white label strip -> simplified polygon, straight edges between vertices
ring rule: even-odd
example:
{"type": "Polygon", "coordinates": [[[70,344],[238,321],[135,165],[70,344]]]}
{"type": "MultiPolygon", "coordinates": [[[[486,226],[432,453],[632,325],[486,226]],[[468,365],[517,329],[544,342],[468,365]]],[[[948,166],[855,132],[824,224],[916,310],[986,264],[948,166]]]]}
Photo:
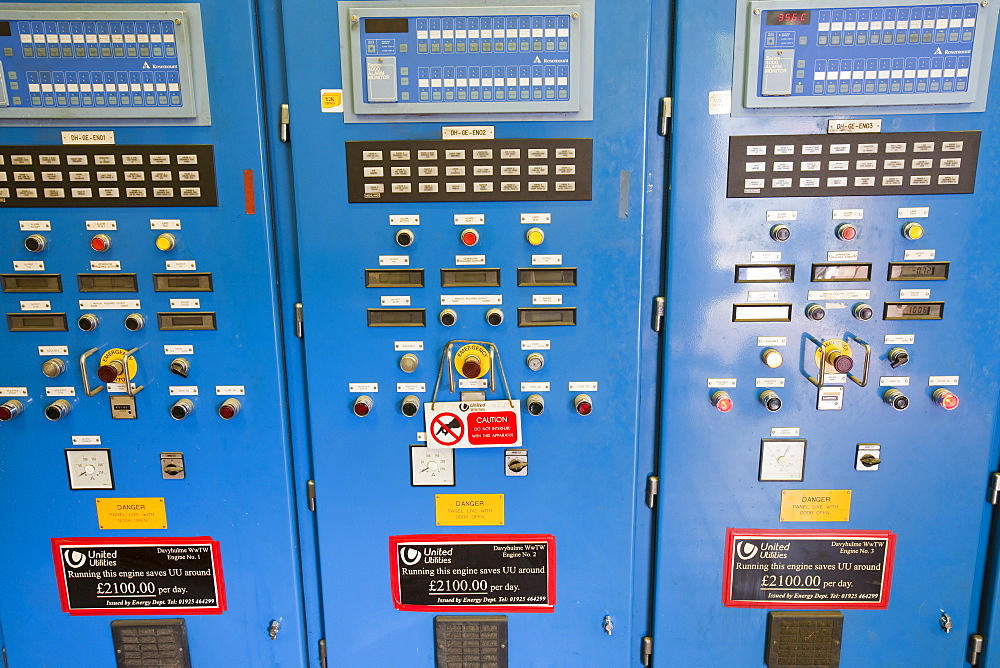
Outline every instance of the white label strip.
{"type": "Polygon", "coordinates": [[[164,345],[163,347],[165,355],[171,355],[194,354],[194,349],[193,345],[164,345]]]}
{"type": "Polygon", "coordinates": [[[577,382],[568,382],[568,391],[583,392],[598,391],[598,382],[594,381],[577,381],[577,382]]]}
{"type": "Polygon", "coordinates": [[[778,262],[781,262],[781,252],[777,251],[754,251],[750,253],[750,263],[778,262]]]}
{"type": "Polygon", "coordinates": [[[561,305],[563,302],[563,295],[532,295],[532,305],[561,305]]]}
{"type": "Polygon", "coordinates": [[[165,261],[165,267],[167,271],[197,271],[196,261],[192,260],[182,260],[180,261],[165,261]]]}
{"type": "Polygon", "coordinates": [[[545,224],[551,222],[551,213],[523,213],[519,215],[521,224],[545,224]]]}
{"type": "Polygon", "coordinates": [[[96,310],[100,309],[117,310],[137,310],[141,308],[141,304],[139,300],[79,300],[79,309],[88,310],[92,309],[96,310]]]}
{"type": "Polygon", "coordinates": [[[397,383],[396,388],[396,392],[404,393],[425,392],[426,388],[425,383],[397,383]]]}
{"type": "Polygon", "coordinates": [[[200,299],[170,299],[170,308],[181,309],[196,309],[200,308],[200,299]]]}
{"type": "Polygon", "coordinates": [[[845,299],[849,300],[858,299],[870,299],[871,290],[812,290],[807,292],[809,300],[834,300],[845,299]]]}
{"type": "Polygon", "coordinates": [[[550,350],[550,340],[521,340],[521,350],[550,350]]]}
{"type": "Polygon", "coordinates": [[[394,351],[420,351],[424,350],[424,341],[394,341],[394,351]]]}
{"type": "Polygon", "coordinates": [[[75,144],[115,144],[115,132],[110,130],[100,131],[92,131],[62,131],[61,136],[62,144],[66,145],[75,144]]]}
{"type": "Polygon", "coordinates": [[[936,249],[915,249],[913,250],[908,250],[904,251],[904,260],[910,261],[927,260],[934,260],[936,255],[936,249]]]}
{"type": "Polygon", "coordinates": [[[409,256],[405,255],[380,255],[378,258],[380,266],[409,266],[409,256]]]}
{"type": "Polygon", "coordinates": [[[915,335],[912,334],[908,335],[885,335],[884,340],[884,345],[906,345],[913,344],[915,340],[915,335]]]}
{"type": "Polygon", "coordinates": [[[121,265],[120,261],[115,261],[108,260],[104,261],[90,261],[90,271],[121,271],[121,265]]]}
{"type": "Polygon", "coordinates": [[[797,211],[793,210],[775,210],[766,212],[766,220],[769,222],[778,222],[793,221],[797,220],[797,211]]]}
{"type": "Polygon", "coordinates": [[[495,126],[442,126],[442,140],[470,140],[474,139],[485,140],[494,140],[495,126]]]}
{"type": "Polygon", "coordinates": [[[779,293],[776,291],[748,291],[747,301],[752,302],[777,302],[779,299],[779,293]]]}
{"type": "Polygon", "coordinates": [[[61,386],[57,387],[46,387],[46,396],[53,397],[57,397],[76,396],[75,387],[69,386],[61,386]]]}
{"type": "Polygon", "coordinates": [[[780,388],[785,386],[785,378],[756,378],[756,387],[761,388],[772,388],[776,387],[780,388]]]}
{"type": "MultiPolygon", "coordinates": [[[[123,383],[108,383],[106,386],[108,393],[127,393],[126,385],[123,383]]],[[[134,393],[137,384],[133,383],[131,385],[134,393]]]]}
{"type": "Polygon", "coordinates": [[[389,224],[395,226],[420,225],[420,215],[389,215],[389,224]]]}
{"type": "Polygon", "coordinates": [[[20,301],[20,309],[23,311],[51,311],[51,305],[50,301],[42,300],[38,300],[36,301],[20,301]]]}
{"type": "Polygon", "coordinates": [[[929,207],[916,207],[902,208],[903,207],[897,209],[897,219],[910,218],[925,218],[929,217],[929,207]]]}
{"type": "Polygon", "coordinates": [[[829,374],[825,374],[824,384],[829,384],[838,385],[843,384],[847,382],[847,374],[829,374]]]}
{"type": "Polygon", "coordinates": [[[476,379],[470,379],[466,378],[464,379],[460,379],[458,384],[460,389],[486,389],[488,384],[486,378],[476,379]]]}
{"type": "Polygon", "coordinates": [[[827,262],[848,261],[857,261],[859,256],[859,251],[827,251],[827,262]]]}
{"type": "Polygon", "coordinates": [[[408,306],[411,304],[411,300],[410,296],[380,296],[380,306],[408,306]]]}
{"type": "Polygon", "coordinates": [[[364,393],[373,392],[378,392],[378,383],[349,383],[349,392],[359,392],[364,393]]]}
{"type": "Polygon", "coordinates": [[[110,231],[117,230],[117,224],[115,220],[86,220],[86,229],[90,231],[110,231]]]}
{"type": "Polygon", "coordinates": [[[198,396],[198,386],[169,386],[169,394],[172,396],[198,396]]]}
{"type": "Polygon", "coordinates": [[[486,265],[486,255],[455,255],[455,263],[457,266],[478,265],[486,265]]]}
{"type": "Polygon", "coordinates": [[[881,133],[882,119],[854,119],[850,120],[838,119],[830,119],[828,122],[828,134],[855,133],[881,133]]]}
{"type": "Polygon", "coordinates": [[[417,432],[416,435],[416,439],[418,443],[421,443],[426,442],[427,438],[426,437],[426,432],[417,432]]]}
{"type": "Polygon", "coordinates": [[[38,354],[42,356],[63,355],[68,355],[68,346],[38,346],[38,354]]]}
{"type": "Polygon", "coordinates": [[[502,305],[502,295],[441,295],[440,302],[441,305],[502,305]]]}
{"type": "Polygon", "coordinates": [[[959,376],[930,376],[928,380],[928,386],[957,386],[959,383],[959,376]]]}
{"type": "Polygon", "coordinates": [[[843,309],[847,308],[847,304],[842,302],[827,302],[824,306],[826,310],[839,309],[843,309]]]}
{"type": "Polygon", "coordinates": [[[0,396],[9,397],[24,397],[28,395],[27,387],[0,387],[0,396]]]}
{"type": "Polygon", "coordinates": [[[178,219],[150,219],[150,228],[153,230],[177,230],[181,229],[181,221],[178,219]]]}
{"type": "Polygon", "coordinates": [[[899,386],[909,386],[910,382],[910,377],[904,376],[881,376],[879,382],[880,387],[899,386]]]}
{"type": "Polygon", "coordinates": [[[217,396],[230,395],[237,395],[241,396],[245,395],[245,386],[241,385],[217,385],[215,391],[217,396]]]}
{"type": "Polygon", "coordinates": [[[833,220],[859,220],[863,219],[863,209],[833,209],[833,220]]]}
{"type": "Polygon", "coordinates": [[[550,391],[550,382],[522,382],[520,388],[522,392],[546,392],[550,391]]]}
{"type": "Polygon", "coordinates": [[[763,336],[757,336],[757,347],[778,346],[783,346],[787,344],[787,337],[763,336]]]}
{"type": "Polygon", "coordinates": [[[13,261],[13,267],[15,271],[45,271],[45,266],[44,261],[13,261]]]}
{"type": "Polygon", "coordinates": [[[561,255],[532,255],[531,262],[533,266],[542,265],[562,265],[563,261],[563,256],[561,255]]]}
{"type": "Polygon", "coordinates": [[[917,300],[930,299],[931,295],[931,289],[901,289],[899,293],[899,300],[917,300]]]}
{"type": "Polygon", "coordinates": [[[71,440],[73,445],[99,445],[102,443],[100,435],[74,435],[71,440]]]}
{"type": "Polygon", "coordinates": [[[800,428],[779,428],[775,427],[770,429],[770,435],[772,438],[783,437],[800,437],[800,428]]]}
{"type": "Polygon", "coordinates": [[[709,378],[707,381],[707,388],[727,388],[729,389],[737,387],[737,378],[709,378]]]}
{"type": "Polygon", "coordinates": [[[23,220],[19,222],[20,231],[47,231],[51,230],[51,222],[49,221],[37,220],[39,221],[31,220],[23,220]]]}
{"type": "Polygon", "coordinates": [[[485,222],[485,214],[457,214],[453,216],[454,225],[483,225],[485,222]]]}

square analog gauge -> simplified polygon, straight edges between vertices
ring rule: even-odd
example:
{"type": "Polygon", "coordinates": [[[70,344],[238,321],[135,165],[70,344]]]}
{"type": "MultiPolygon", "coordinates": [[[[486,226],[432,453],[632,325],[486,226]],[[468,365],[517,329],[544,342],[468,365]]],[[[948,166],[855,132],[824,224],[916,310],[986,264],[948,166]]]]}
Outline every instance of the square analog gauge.
{"type": "Polygon", "coordinates": [[[759,481],[803,481],[806,441],[793,439],[763,439],[761,443],[761,450],[759,472],[759,481]]]}

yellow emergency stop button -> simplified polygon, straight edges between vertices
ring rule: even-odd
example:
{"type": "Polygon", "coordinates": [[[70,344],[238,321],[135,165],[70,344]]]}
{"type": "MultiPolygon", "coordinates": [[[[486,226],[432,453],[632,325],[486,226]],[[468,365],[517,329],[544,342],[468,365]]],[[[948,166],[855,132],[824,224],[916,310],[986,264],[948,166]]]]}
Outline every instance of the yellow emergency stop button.
{"type": "Polygon", "coordinates": [[[903,226],[902,231],[904,238],[911,240],[916,240],[921,238],[924,233],[924,228],[920,223],[914,222],[908,222],[903,226]]]}
{"type": "Polygon", "coordinates": [[[162,251],[170,251],[176,246],[176,237],[170,233],[163,233],[158,236],[155,241],[156,248],[162,251]]]}
{"type": "Polygon", "coordinates": [[[537,246],[541,244],[544,240],[544,232],[540,228],[534,227],[528,230],[526,234],[526,239],[530,245],[537,246]]]}

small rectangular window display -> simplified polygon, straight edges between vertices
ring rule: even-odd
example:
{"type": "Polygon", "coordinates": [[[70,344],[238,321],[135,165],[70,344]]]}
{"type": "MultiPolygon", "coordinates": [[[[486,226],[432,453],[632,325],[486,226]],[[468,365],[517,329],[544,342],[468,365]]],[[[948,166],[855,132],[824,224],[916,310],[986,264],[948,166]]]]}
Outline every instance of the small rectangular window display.
{"type": "Polygon", "coordinates": [[[795,264],[777,264],[773,265],[751,264],[738,264],[735,269],[735,283],[763,283],[794,282],[795,264]]]}
{"type": "Polygon", "coordinates": [[[871,263],[842,263],[838,264],[828,263],[813,263],[812,268],[812,282],[833,282],[866,281],[871,281],[871,263]]]}
{"type": "Polygon", "coordinates": [[[935,280],[947,280],[949,276],[950,262],[889,262],[887,280],[894,281],[935,280]]]}
{"type": "Polygon", "coordinates": [[[919,303],[907,302],[885,302],[884,309],[883,320],[938,320],[943,319],[944,302],[923,302],[919,303]]]}

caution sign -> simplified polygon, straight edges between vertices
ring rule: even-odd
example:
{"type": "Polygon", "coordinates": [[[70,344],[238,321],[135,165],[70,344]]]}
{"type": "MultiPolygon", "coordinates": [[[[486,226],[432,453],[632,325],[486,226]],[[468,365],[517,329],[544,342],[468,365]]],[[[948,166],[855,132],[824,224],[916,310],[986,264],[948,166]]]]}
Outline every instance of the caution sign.
{"type": "Polygon", "coordinates": [[[884,609],[888,607],[896,535],[888,531],[825,532],[821,531],[780,531],[728,529],[723,584],[723,603],[729,607],[757,607],[775,609],[817,608],[884,609]]]}
{"type": "Polygon", "coordinates": [[[511,535],[450,535],[410,535],[389,537],[391,586],[394,605],[397,610],[425,611],[508,612],[553,612],[555,604],[556,566],[555,537],[547,534],[511,535]]]}
{"type": "Polygon", "coordinates": [[[425,429],[430,447],[472,448],[477,447],[521,447],[521,401],[492,400],[475,402],[429,402],[424,404],[425,416],[425,429]]]}
{"type": "Polygon", "coordinates": [[[205,537],[189,538],[52,538],[51,542],[60,597],[63,611],[75,615],[222,614],[226,609],[225,589],[218,541],[205,537]]]}

